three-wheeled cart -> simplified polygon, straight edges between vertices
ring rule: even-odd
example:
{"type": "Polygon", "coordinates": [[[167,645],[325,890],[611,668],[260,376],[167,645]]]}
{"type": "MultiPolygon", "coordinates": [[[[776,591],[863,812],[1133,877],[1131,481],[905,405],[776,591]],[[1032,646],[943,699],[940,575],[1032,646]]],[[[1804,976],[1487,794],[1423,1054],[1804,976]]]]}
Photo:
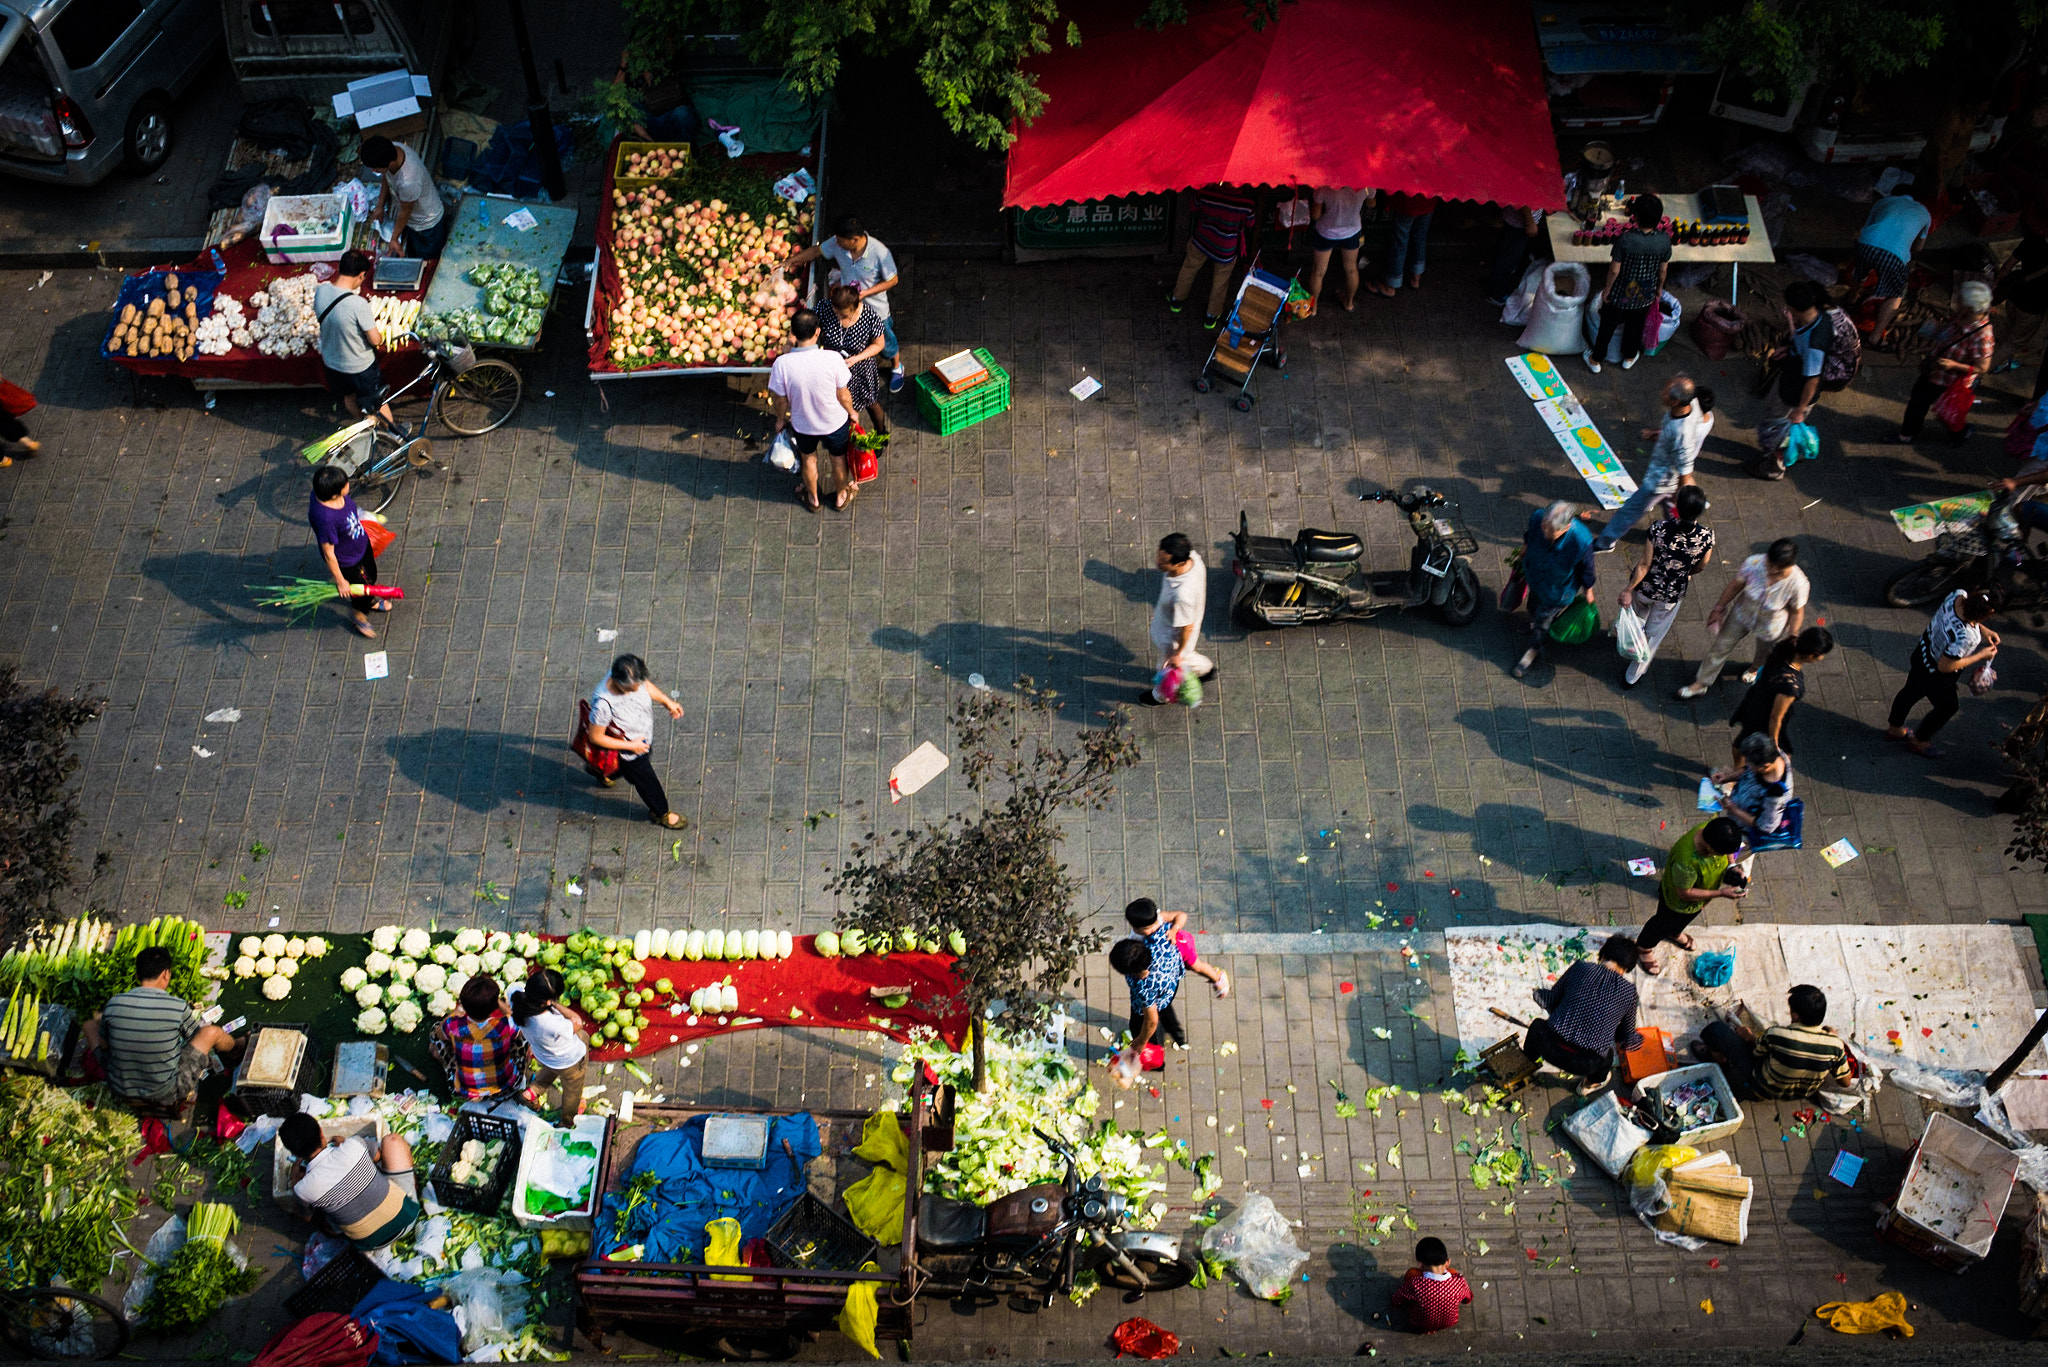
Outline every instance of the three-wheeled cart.
{"type": "MultiPolygon", "coordinates": [[[[874,1271],[613,1262],[596,1255],[605,1245],[603,1196],[623,1190],[638,1144],[649,1136],[701,1116],[778,1116],[796,1113],[790,1110],[704,1106],[635,1106],[633,1123],[614,1125],[597,1171],[598,1210],[592,1257],[576,1271],[580,1328],[604,1352],[606,1334],[625,1321],[674,1325],[725,1342],[714,1350],[775,1358],[789,1357],[805,1338],[835,1327],[853,1285],[876,1284],[878,1316],[876,1341],[911,1339],[914,1327],[913,1296],[917,1283],[917,1219],[925,1147],[950,1147],[950,1130],[931,1125],[933,1088],[920,1074],[912,1083],[907,1132],[908,1167],[900,1246],[877,1251],[874,1271]]],[[[858,1143],[868,1115],[859,1111],[813,1110],[823,1152],[813,1163],[811,1198],[818,1198],[816,1166],[858,1143]]]]}
{"type": "Polygon", "coordinates": [[[1209,393],[1217,376],[1240,384],[1240,391],[1232,405],[1240,411],[1249,411],[1255,400],[1249,389],[1254,371],[1262,358],[1271,365],[1284,366],[1286,360],[1279,343],[1279,328],[1292,283],[1259,267],[1255,259],[1240,285],[1231,309],[1219,328],[1217,337],[1193,385],[1198,392],[1209,393]]]}

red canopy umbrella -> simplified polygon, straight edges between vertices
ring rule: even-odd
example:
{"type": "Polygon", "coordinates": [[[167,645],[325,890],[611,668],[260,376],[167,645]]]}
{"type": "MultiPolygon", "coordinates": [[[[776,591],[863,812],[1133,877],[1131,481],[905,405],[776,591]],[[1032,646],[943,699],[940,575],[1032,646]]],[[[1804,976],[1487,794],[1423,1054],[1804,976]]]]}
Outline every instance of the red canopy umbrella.
{"type": "Polygon", "coordinates": [[[1467,0],[1436,6],[1400,0],[1290,0],[1262,31],[1253,31],[1241,0],[1216,0],[1191,8],[1190,22],[1155,32],[1134,27],[1142,6],[1120,0],[1090,8],[1079,47],[1063,46],[1025,64],[1049,98],[1043,115],[1018,133],[1009,155],[1005,206],[1028,207],[1221,183],[1342,185],[1555,209],[1565,206],[1531,13],[1524,0],[1467,0]]]}

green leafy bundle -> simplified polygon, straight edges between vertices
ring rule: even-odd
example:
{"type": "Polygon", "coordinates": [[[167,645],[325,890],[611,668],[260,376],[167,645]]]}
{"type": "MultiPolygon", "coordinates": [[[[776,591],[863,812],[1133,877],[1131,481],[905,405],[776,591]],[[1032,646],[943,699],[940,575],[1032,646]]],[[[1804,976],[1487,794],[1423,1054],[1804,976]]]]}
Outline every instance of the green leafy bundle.
{"type": "Polygon", "coordinates": [[[194,1207],[188,1223],[188,1241],[157,1272],[151,1290],[141,1305],[141,1317],[159,1333],[181,1332],[197,1327],[216,1313],[229,1297],[252,1291],[261,1276],[254,1268],[238,1268],[224,1245],[239,1224],[233,1209],[221,1204],[201,1203],[194,1207]]]}
{"type": "Polygon", "coordinates": [[[88,1088],[72,1093],[26,1074],[0,1076],[0,1287],[15,1288],[59,1281],[83,1289],[95,1289],[105,1277],[114,1247],[128,1243],[122,1230],[137,1211],[137,1194],[127,1181],[128,1157],[141,1145],[134,1117],[106,1104],[85,1104],[101,1100],[100,1089],[88,1088]]]}

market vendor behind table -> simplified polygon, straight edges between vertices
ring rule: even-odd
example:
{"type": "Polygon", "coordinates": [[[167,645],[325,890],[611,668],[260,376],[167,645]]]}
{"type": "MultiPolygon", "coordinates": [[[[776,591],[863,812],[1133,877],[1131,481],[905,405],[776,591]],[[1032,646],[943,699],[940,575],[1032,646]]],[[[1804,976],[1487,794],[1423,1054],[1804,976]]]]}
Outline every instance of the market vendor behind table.
{"type": "Polygon", "coordinates": [[[89,1046],[99,1053],[110,1085],[123,1099],[155,1106],[181,1106],[195,1095],[198,1084],[207,1076],[213,1056],[238,1057],[243,1044],[223,1029],[205,1023],[189,1003],[169,992],[175,962],[169,949],[153,945],[137,954],[135,968],[137,986],[110,999],[99,1015],[85,1023],[82,1030],[89,1046]]]}
{"type": "Polygon", "coordinates": [[[361,142],[362,165],[383,173],[384,184],[372,221],[382,221],[386,208],[394,208],[392,243],[402,247],[407,255],[425,259],[438,259],[452,227],[430,170],[415,150],[404,144],[374,134],[361,142]]]}

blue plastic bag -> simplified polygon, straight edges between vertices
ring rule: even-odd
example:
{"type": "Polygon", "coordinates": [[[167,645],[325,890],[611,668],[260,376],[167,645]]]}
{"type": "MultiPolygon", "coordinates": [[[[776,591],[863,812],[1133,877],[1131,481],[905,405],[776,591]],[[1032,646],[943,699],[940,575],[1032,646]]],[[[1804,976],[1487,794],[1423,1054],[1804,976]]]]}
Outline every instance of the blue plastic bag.
{"type": "Polygon", "coordinates": [[[1713,988],[1727,985],[1732,979],[1736,955],[1736,949],[1732,947],[1726,950],[1702,952],[1692,958],[1691,973],[1695,982],[1702,987],[1713,988]]]}
{"type": "Polygon", "coordinates": [[[1791,425],[1787,433],[1784,463],[1788,468],[1800,461],[1817,459],[1819,452],[1819,441],[1817,432],[1810,424],[1798,423],[1791,425]]]}

